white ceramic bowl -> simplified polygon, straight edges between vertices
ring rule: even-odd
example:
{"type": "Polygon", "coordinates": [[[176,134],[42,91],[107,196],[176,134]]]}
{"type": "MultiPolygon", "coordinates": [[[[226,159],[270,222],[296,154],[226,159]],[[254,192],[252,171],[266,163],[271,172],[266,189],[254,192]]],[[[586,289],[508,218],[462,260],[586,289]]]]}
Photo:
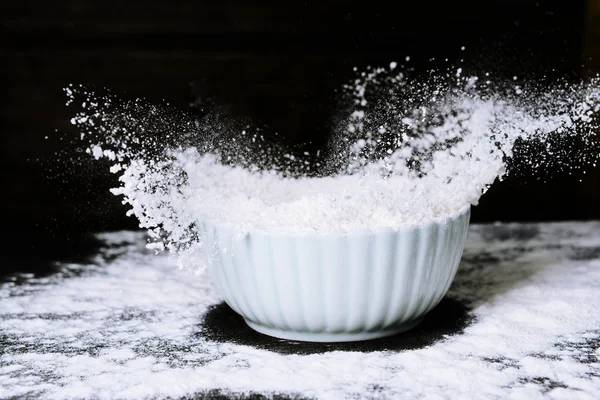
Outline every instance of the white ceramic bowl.
{"type": "Polygon", "coordinates": [[[373,339],[392,335],[414,328],[431,309],[439,303],[453,281],[463,251],[469,223],[470,207],[466,206],[457,213],[446,219],[418,226],[347,234],[293,235],[250,233],[240,238],[227,228],[204,223],[200,224],[207,248],[211,249],[212,255],[209,259],[209,270],[214,283],[228,305],[243,317],[248,325],[258,332],[285,339],[320,342],[337,342],[373,339]]]}

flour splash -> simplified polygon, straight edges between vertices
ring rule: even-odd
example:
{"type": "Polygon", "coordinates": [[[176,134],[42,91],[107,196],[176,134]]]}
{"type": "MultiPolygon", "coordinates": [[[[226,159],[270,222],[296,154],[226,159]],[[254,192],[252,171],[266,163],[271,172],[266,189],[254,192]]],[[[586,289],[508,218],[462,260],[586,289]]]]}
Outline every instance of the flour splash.
{"type": "Polygon", "coordinates": [[[600,160],[599,139],[600,81],[598,77],[579,83],[557,82],[551,85],[518,84],[518,80],[502,83],[467,75],[461,70],[431,73],[427,78],[411,77],[410,71],[393,63],[387,68],[373,68],[357,73],[356,79],[344,88],[341,110],[335,124],[329,146],[314,154],[289,150],[267,138],[261,130],[243,122],[226,119],[217,112],[210,112],[200,117],[164,106],[152,105],[142,100],[125,101],[112,94],[99,95],[82,87],[69,86],[66,90],[70,103],[81,101],[83,107],[72,120],[92,157],[108,159],[121,184],[112,191],[131,207],[130,211],[150,233],[152,248],[178,253],[181,265],[192,265],[203,244],[195,225],[200,221],[229,225],[240,232],[258,231],[297,234],[322,234],[330,232],[349,232],[359,229],[399,228],[447,218],[467,204],[476,205],[479,199],[494,182],[519,167],[513,161],[515,148],[531,153],[531,169],[541,169],[569,158],[562,168],[579,168],[596,165],[600,160]]]}

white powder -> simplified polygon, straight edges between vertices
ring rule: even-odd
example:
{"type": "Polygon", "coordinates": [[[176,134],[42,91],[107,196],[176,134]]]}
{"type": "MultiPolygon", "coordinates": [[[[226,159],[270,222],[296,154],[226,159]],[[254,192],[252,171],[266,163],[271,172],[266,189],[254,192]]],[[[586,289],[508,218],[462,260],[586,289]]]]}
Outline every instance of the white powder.
{"type": "Polygon", "coordinates": [[[459,272],[447,297],[471,308],[474,319],[466,329],[421,349],[401,351],[350,352],[338,351],[309,355],[285,355],[244,345],[214,342],[200,334],[209,306],[221,301],[206,276],[191,277],[189,272],[175,269],[167,257],[144,253],[144,236],[139,233],[123,232],[99,236],[106,245],[91,264],[60,264],[57,273],[49,277],[17,276],[0,285],[0,398],[24,397],[53,399],[100,398],[176,398],[219,389],[226,393],[280,393],[327,399],[352,398],[428,398],[597,399],[600,392],[600,355],[595,348],[600,340],[600,315],[596,310],[600,300],[600,226],[599,222],[532,225],[472,226],[459,272]]]}
{"type": "Polygon", "coordinates": [[[321,234],[365,229],[398,228],[447,218],[468,204],[475,204],[492,183],[504,175],[516,141],[546,143],[543,161],[536,166],[542,168],[565,150],[561,148],[562,140],[576,137],[586,145],[596,144],[586,152],[571,157],[573,166],[579,162],[596,165],[600,152],[596,150],[597,116],[600,106],[600,79],[575,85],[561,84],[544,91],[530,88],[521,96],[478,85],[478,78],[460,72],[434,75],[430,80],[412,81],[405,77],[406,71],[391,62],[389,69],[379,68],[361,72],[353,84],[346,87],[350,108],[342,118],[326,157],[311,159],[306,152],[298,154],[285,153],[277,160],[279,151],[243,129],[238,135],[220,121],[185,119],[137,101],[114,111],[114,98],[98,99],[83,91],[88,109],[72,119],[90,141],[89,152],[96,158],[108,158],[113,164],[111,171],[120,175],[121,186],[112,191],[122,196],[144,228],[149,229],[156,249],[166,248],[182,254],[182,264],[195,259],[202,240],[194,225],[200,220],[230,225],[241,233],[254,230],[300,234],[321,234]],[[164,140],[148,134],[146,119],[158,115],[169,130],[164,140]],[[549,140],[558,135],[557,146],[549,140]]]}
{"type": "MultiPolygon", "coordinates": [[[[252,172],[245,168],[222,165],[211,155],[201,155],[194,149],[189,149],[185,152],[174,155],[174,160],[169,161],[169,168],[183,171],[187,177],[186,183],[178,187],[180,193],[167,192],[164,199],[154,193],[155,198],[169,202],[177,211],[180,220],[187,216],[189,223],[200,220],[234,224],[240,230],[260,230],[271,232],[315,233],[386,227],[399,227],[408,223],[415,224],[449,216],[468,201],[463,192],[455,191],[443,196],[435,191],[439,188],[445,192],[447,188],[430,184],[422,185],[427,178],[416,184],[413,180],[398,176],[382,179],[373,179],[357,175],[345,175],[317,178],[284,178],[272,172],[252,172]]],[[[130,199],[136,198],[140,188],[140,182],[148,180],[153,184],[160,180],[165,168],[161,166],[157,176],[154,170],[144,169],[144,178],[139,176],[140,167],[136,166],[125,171],[123,188],[113,191],[130,199]]]]}

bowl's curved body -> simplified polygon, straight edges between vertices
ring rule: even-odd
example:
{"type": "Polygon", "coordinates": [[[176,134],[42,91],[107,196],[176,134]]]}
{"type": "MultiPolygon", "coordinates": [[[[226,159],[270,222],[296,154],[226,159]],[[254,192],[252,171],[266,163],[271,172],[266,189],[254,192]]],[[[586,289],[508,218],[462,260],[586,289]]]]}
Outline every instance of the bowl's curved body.
{"type": "Polygon", "coordinates": [[[273,235],[255,232],[239,238],[226,228],[203,223],[199,224],[207,246],[213,254],[209,259],[209,269],[214,283],[229,306],[243,317],[249,326],[262,333],[291,340],[330,342],[364,340],[388,336],[413,328],[444,296],[453,280],[463,251],[469,223],[470,209],[468,205],[454,216],[444,221],[406,228],[344,234],[302,235],[273,235]]]}

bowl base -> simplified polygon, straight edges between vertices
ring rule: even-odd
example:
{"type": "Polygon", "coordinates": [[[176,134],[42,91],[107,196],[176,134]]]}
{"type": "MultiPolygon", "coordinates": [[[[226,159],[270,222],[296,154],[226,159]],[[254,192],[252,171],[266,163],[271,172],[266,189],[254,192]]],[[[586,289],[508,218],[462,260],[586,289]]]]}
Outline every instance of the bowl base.
{"type": "Polygon", "coordinates": [[[268,327],[253,322],[245,319],[246,324],[254,330],[260,333],[277,338],[295,341],[316,342],[346,342],[370,340],[392,336],[412,329],[418,325],[424,318],[419,319],[396,325],[392,327],[380,330],[372,331],[344,332],[317,332],[297,331],[268,327]]]}

